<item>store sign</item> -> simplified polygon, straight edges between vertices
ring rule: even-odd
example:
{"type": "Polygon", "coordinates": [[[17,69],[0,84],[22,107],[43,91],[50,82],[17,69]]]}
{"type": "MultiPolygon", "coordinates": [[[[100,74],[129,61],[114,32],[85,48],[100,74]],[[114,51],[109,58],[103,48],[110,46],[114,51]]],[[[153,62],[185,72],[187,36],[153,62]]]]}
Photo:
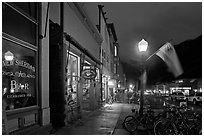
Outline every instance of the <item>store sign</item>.
{"type": "Polygon", "coordinates": [[[84,69],[83,70],[81,75],[83,76],[81,77],[87,80],[91,80],[95,79],[96,75],[97,75],[96,70],[95,68],[91,68],[91,66],[87,67],[84,69]]]}

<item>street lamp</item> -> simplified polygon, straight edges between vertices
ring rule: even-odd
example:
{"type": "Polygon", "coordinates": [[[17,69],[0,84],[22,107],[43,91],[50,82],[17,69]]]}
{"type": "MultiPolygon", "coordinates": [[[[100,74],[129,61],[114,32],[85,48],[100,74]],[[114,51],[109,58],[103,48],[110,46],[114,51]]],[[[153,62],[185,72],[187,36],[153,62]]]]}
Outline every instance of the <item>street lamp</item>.
{"type": "MultiPolygon", "coordinates": [[[[144,61],[142,57],[142,59],[144,64],[142,64],[142,70],[143,72],[141,76],[141,82],[140,86],[141,85],[140,100],[140,108],[139,113],[141,117],[143,114],[143,97],[145,89],[146,83],[146,77],[147,79],[146,74],[145,63],[145,59],[144,61]]],[[[139,51],[143,53],[146,52],[148,46],[148,42],[143,39],[138,43],[138,45],[139,51]]]]}
{"type": "Polygon", "coordinates": [[[129,86],[132,90],[133,86],[131,83],[129,86]]]}

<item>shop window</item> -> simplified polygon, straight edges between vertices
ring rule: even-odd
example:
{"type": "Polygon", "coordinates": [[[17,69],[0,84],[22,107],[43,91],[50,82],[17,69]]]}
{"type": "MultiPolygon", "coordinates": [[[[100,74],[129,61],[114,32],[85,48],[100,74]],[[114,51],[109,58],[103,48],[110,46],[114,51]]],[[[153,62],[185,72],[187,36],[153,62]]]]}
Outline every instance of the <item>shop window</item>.
{"type": "Polygon", "coordinates": [[[10,3],[16,6],[22,10],[27,14],[29,15],[35,19],[37,19],[36,8],[37,10],[37,3],[35,2],[12,2],[10,3]]]}
{"type": "Polygon", "coordinates": [[[105,96],[106,92],[105,94],[106,88],[106,76],[104,74],[102,77],[102,100],[105,101],[105,96]]]}
{"type": "Polygon", "coordinates": [[[74,100],[72,101],[77,102],[77,93],[78,87],[77,89],[79,77],[78,76],[78,57],[73,55],[74,54],[69,53],[69,58],[67,64],[68,62],[67,67],[67,85],[66,96],[67,94],[66,101],[69,102],[70,100],[74,100]]]}
{"type": "Polygon", "coordinates": [[[2,41],[2,85],[3,99],[6,110],[10,110],[22,108],[37,105],[36,80],[36,51],[23,47],[22,46],[4,39],[2,41]]]}
{"type": "Polygon", "coordinates": [[[2,31],[17,38],[32,44],[35,45],[36,45],[37,27],[37,25],[36,24],[25,17],[12,8],[6,4],[3,5],[2,16],[2,31]]]}
{"type": "Polygon", "coordinates": [[[96,68],[96,75],[95,80],[96,82],[100,82],[100,77],[99,68],[96,68]]]}
{"type": "Polygon", "coordinates": [[[117,64],[114,64],[114,72],[116,75],[117,71],[117,64]]]}
{"type": "Polygon", "coordinates": [[[117,48],[118,47],[114,46],[114,55],[117,56],[117,48]]]}

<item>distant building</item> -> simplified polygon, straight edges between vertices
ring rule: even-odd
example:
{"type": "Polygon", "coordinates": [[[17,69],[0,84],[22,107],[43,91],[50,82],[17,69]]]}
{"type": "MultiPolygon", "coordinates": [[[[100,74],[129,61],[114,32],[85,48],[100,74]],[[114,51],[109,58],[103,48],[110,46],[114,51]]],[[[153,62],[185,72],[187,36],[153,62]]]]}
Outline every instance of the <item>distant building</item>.
{"type": "Polygon", "coordinates": [[[117,41],[117,37],[115,29],[113,23],[107,23],[105,15],[101,5],[99,5],[99,23],[98,27],[99,31],[100,32],[103,39],[103,41],[101,45],[101,49],[102,75],[102,100],[107,103],[110,95],[115,95],[118,89],[119,88],[124,87],[125,82],[124,84],[125,79],[122,67],[119,56],[119,45],[117,41]],[[120,85],[120,87],[117,86],[120,85]]]}

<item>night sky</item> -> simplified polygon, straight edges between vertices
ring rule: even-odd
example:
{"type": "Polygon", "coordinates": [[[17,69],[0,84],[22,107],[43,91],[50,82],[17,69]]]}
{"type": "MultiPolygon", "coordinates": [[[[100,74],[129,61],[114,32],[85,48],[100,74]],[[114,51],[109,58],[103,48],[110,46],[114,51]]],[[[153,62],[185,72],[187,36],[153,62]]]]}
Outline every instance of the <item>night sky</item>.
{"type": "Polygon", "coordinates": [[[93,2],[85,3],[84,2],[84,6],[87,12],[94,24],[98,24],[98,9],[97,5],[101,4],[104,5],[103,11],[107,13],[104,15],[108,18],[107,23],[114,23],[115,29],[120,47],[119,55],[124,64],[128,64],[133,67],[132,73],[129,75],[134,74],[135,76],[139,75],[138,71],[134,71],[139,69],[141,60],[141,55],[137,48],[137,44],[143,37],[149,44],[148,50],[145,56],[147,58],[166,42],[171,40],[172,45],[178,45],[183,42],[190,39],[194,39],[201,35],[202,35],[202,2],[93,2]]]}

